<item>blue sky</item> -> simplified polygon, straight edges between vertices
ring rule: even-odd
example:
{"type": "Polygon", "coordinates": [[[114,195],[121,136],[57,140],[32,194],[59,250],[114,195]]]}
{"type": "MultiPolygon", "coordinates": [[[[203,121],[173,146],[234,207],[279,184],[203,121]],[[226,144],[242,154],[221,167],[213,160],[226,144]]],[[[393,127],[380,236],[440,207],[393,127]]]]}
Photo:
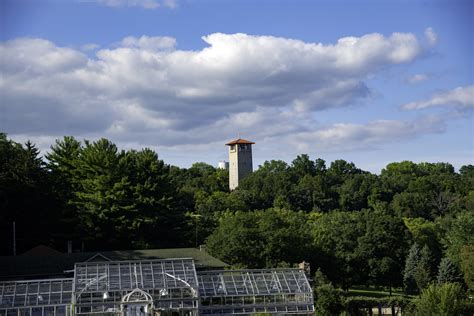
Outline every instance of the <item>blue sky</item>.
{"type": "Polygon", "coordinates": [[[271,159],[282,159],[289,162],[302,152],[328,160],[346,159],[367,170],[378,172],[389,162],[405,160],[450,162],[457,167],[474,163],[473,119],[474,93],[474,23],[474,6],[472,1],[227,1],[167,0],[90,0],[50,1],[2,0],[0,4],[0,102],[0,129],[17,141],[33,140],[44,152],[58,138],[69,134],[81,139],[109,138],[122,148],[152,147],[168,163],[186,167],[199,160],[215,165],[227,157],[226,142],[240,135],[257,143],[254,147],[255,166],[271,159]]]}

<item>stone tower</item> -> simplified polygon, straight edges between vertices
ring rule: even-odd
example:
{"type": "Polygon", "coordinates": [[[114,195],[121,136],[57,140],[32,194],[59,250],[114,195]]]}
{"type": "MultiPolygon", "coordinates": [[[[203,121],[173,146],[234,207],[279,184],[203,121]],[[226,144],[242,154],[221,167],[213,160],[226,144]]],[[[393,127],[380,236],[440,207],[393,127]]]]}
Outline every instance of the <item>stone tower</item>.
{"type": "Polygon", "coordinates": [[[229,146],[229,186],[230,190],[233,190],[239,185],[239,181],[243,179],[245,176],[253,171],[252,158],[252,144],[256,143],[243,139],[239,138],[228,143],[225,145],[229,146]]]}

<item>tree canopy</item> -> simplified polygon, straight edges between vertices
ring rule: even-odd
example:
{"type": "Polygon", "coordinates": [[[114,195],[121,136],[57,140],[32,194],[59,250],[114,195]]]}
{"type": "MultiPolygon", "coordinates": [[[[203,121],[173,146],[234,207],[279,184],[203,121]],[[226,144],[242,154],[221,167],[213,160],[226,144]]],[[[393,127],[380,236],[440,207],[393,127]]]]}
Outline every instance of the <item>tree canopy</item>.
{"type": "Polygon", "coordinates": [[[12,231],[15,222],[17,252],[21,253],[41,243],[63,251],[71,240],[75,248],[110,250],[207,245],[208,252],[232,265],[249,268],[291,266],[304,260],[311,263],[312,270],[324,273],[332,284],[346,289],[355,284],[378,285],[389,287],[405,285],[408,291],[417,292],[426,288],[429,282],[440,279],[440,284],[452,282],[454,273],[459,273],[458,281],[472,287],[472,246],[474,242],[474,165],[462,166],[457,173],[450,163],[417,163],[406,161],[389,163],[378,175],[360,169],[353,163],[341,159],[329,162],[302,153],[289,164],[279,160],[268,160],[245,178],[237,189],[230,192],[228,188],[228,171],[216,168],[204,162],[197,162],[187,169],[166,164],[152,149],[122,150],[109,140],[80,141],[70,136],[58,139],[43,158],[33,143],[18,144],[0,133],[0,195],[1,255],[11,255],[13,250],[12,231]]]}

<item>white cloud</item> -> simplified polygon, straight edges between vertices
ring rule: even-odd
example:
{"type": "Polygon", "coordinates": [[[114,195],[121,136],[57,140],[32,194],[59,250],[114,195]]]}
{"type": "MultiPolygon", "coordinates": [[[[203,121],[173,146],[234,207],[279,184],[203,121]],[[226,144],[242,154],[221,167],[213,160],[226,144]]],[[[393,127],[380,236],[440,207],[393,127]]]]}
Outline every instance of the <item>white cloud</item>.
{"type": "Polygon", "coordinates": [[[310,146],[318,148],[321,151],[345,151],[365,149],[380,146],[385,144],[403,140],[411,139],[426,134],[443,132],[445,128],[442,120],[437,117],[425,117],[420,119],[411,121],[385,120],[378,120],[369,122],[365,124],[342,123],[338,123],[328,127],[294,134],[288,137],[288,141],[299,145],[303,144],[303,148],[300,147],[301,150],[308,150],[310,146]]]}
{"type": "Polygon", "coordinates": [[[114,7],[136,7],[134,6],[142,7],[146,9],[155,9],[159,7],[160,5],[158,1],[156,0],[95,0],[98,2],[107,6],[114,7]]]}
{"type": "MultiPolygon", "coordinates": [[[[17,39],[1,43],[0,80],[3,102],[4,130],[11,135],[52,136],[75,135],[88,138],[109,137],[118,143],[139,143],[145,146],[186,146],[216,142],[234,137],[238,132],[261,139],[270,139],[276,135],[287,138],[289,143],[297,142],[301,146],[312,143],[313,136],[325,147],[324,135],[336,135],[334,146],[341,146],[344,139],[351,140],[343,131],[354,131],[356,135],[366,136],[367,141],[360,140],[360,144],[372,145],[375,132],[383,123],[371,123],[367,128],[341,124],[324,131],[313,117],[315,111],[356,104],[370,96],[370,89],[364,81],[368,77],[387,67],[412,61],[424,53],[414,35],[397,33],[387,37],[377,34],[342,38],[332,45],[326,45],[279,37],[215,33],[202,38],[209,46],[197,51],[176,49],[176,40],[168,37],[127,37],[121,41],[119,47],[99,50],[93,59],[74,49],[60,47],[43,39],[17,39]]],[[[430,131],[403,125],[392,127],[415,133],[430,131]]],[[[385,132],[388,138],[399,139],[398,134],[385,132]]]]}
{"type": "MultiPolygon", "coordinates": [[[[0,44],[0,56],[2,56],[0,63],[2,74],[15,75],[19,76],[27,74],[33,76],[32,79],[38,79],[45,74],[55,74],[64,73],[76,69],[87,66],[87,59],[85,55],[78,51],[69,48],[57,47],[52,43],[42,39],[21,38],[8,41],[0,44]]],[[[4,78],[6,81],[8,78],[4,78]]]]}
{"type": "Polygon", "coordinates": [[[156,9],[160,7],[164,7],[172,9],[176,8],[178,5],[178,0],[82,0],[87,1],[96,2],[103,5],[111,7],[140,7],[146,9],[156,9]]]}
{"type": "Polygon", "coordinates": [[[163,3],[162,1],[163,6],[173,9],[177,7],[178,5],[178,1],[176,0],[163,0],[163,3]]]}
{"type": "Polygon", "coordinates": [[[407,82],[411,84],[416,84],[427,80],[428,78],[429,77],[425,74],[416,74],[407,78],[407,82]]]}
{"type": "Polygon", "coordinates": [[[136,48],[146,50],[161,50],[174,49],[176,45],[176,39],[171,37],[150,37],[145,35],[138,38],[132,36],[126,37],[121,41],[121,46],[125,47],[136,48]]]}
{"type": "Polygon", "coordinates": [[[83,45],[79,48],[83,51],[92,51],[98,49],[100,46],[97,44],[93,43],[89,43],[84,45],[83,45]]]}
{"type": "Polygon", "coordinates": [[[436,45],[438,39],[437,35],[431,27],[429,27],[425,29],[425,36],[428,41],[429,45],[432,46],[436,45]]]}
{"type": "Polygon", "coordinates": [[[458,87],[452,90],[439,93],[435,94],[430,98],[426,100],[411,102],[402,106],[402,108],[408,110],[421,109],[438,106],[445,106],[452,107],[460,109],[466,109],[474,107],[474,85],[463,87],[458,87]]]}

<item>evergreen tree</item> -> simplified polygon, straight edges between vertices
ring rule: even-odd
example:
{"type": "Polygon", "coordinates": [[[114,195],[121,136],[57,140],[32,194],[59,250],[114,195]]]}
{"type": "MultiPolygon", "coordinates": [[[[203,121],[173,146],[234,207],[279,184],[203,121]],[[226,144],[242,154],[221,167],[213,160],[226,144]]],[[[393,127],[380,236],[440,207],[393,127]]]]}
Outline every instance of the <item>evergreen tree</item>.
{"type": "Polygon", "coordinates": [[[104,138],[92,143],[87,142],[79,157],[77,173],[79,184],[74,197],[74,204],[77,208],[83,231],[82,235],[92,243],[94,247],[99,249],[121,247],[129,245],[131,241],[127,234],[135,228],[130,221],[130,213],[136,210],[130,191],[130,183],[125,173],[125,167],[122,161],[125,152],[119,152],[114,144],[104,138]]]}
{"type": "Polygon", "coordinates": [[[158,159],[158,155],[150,149],[144,149],[140,151],[129,150],[120,162],[124,165],[123,174],[126,177],[129,184],[126,190],[129,190],[131,200],[133,203],[134,208],[127,212],[125,217],[133,229],[129,234],[129,238],[132,238],[132,248],[165,247],[172,247],[180,244],[183,235],[184,215],[176,202],[177,191],[170,178],[170,168],[162,160],[158,159]]]}
{"type": "Polygon", "coordinates": [[[417,292],[417,285],[415,280],[415,276],[417,268],[418,263],[420,259],[420,251],[417,243],[414,243],[411,247],[405,263],[405,267],[403,275],[403,282],[405,287],[405,291],[409,294],[413,294],[417,292]]]}
{"type": "Polygon", "coordinates": [[[444,283],[451,282],[455,282],[459,281],[460,276],[458,271],[456,267],[451,260],[447,257],[446,257],[441,260],[438,269],[437,281],[439,284],[444,283]]]}
{"type": "Polygon", "coordinates": [[[432,258],[431,253],[427,245],[425,245],[420,252],[420,257],[419,261],[416,266],[415,273],[414,277],[418,288],[420,291],[427,287],[432,279],[432,271],[431,273],[432,265],[432,258]]]}
{"type": "Polygon", "coordinates": [[[5,133],[0,133],[0,241],[1,239],[0,254],[11,255],[13,250],[12,235],[12,226],[15,221],[16,233],[16,252],[20,253],[40,244],[55,244],[54,230],[57,217],[56,213],[57,207],[53,204],[50,176],[46,169],[39,151],[29,140],[24,146],[8,139],[5,133]]]}
{"type": "Polygon", "coordinates": [[[56,233],[64,246],[68,240],[75,241],[74,244],[79,244],[81,238],[79,229],[80,225],[77,209],[73,204],[74,196],[77,191],[77,187],[79,183],[77,173],[78,160],[82,149],[81,143],[71,136],[66,136],[60,140],[56,140],[55,144],[51,146],[50,152],[46,155],[47,161],[47,168],[49,169],[52,180],[52,189],[55,195],[56,202],[59,208],[58,213],[58,224],[56,228],[56,233]]]}

